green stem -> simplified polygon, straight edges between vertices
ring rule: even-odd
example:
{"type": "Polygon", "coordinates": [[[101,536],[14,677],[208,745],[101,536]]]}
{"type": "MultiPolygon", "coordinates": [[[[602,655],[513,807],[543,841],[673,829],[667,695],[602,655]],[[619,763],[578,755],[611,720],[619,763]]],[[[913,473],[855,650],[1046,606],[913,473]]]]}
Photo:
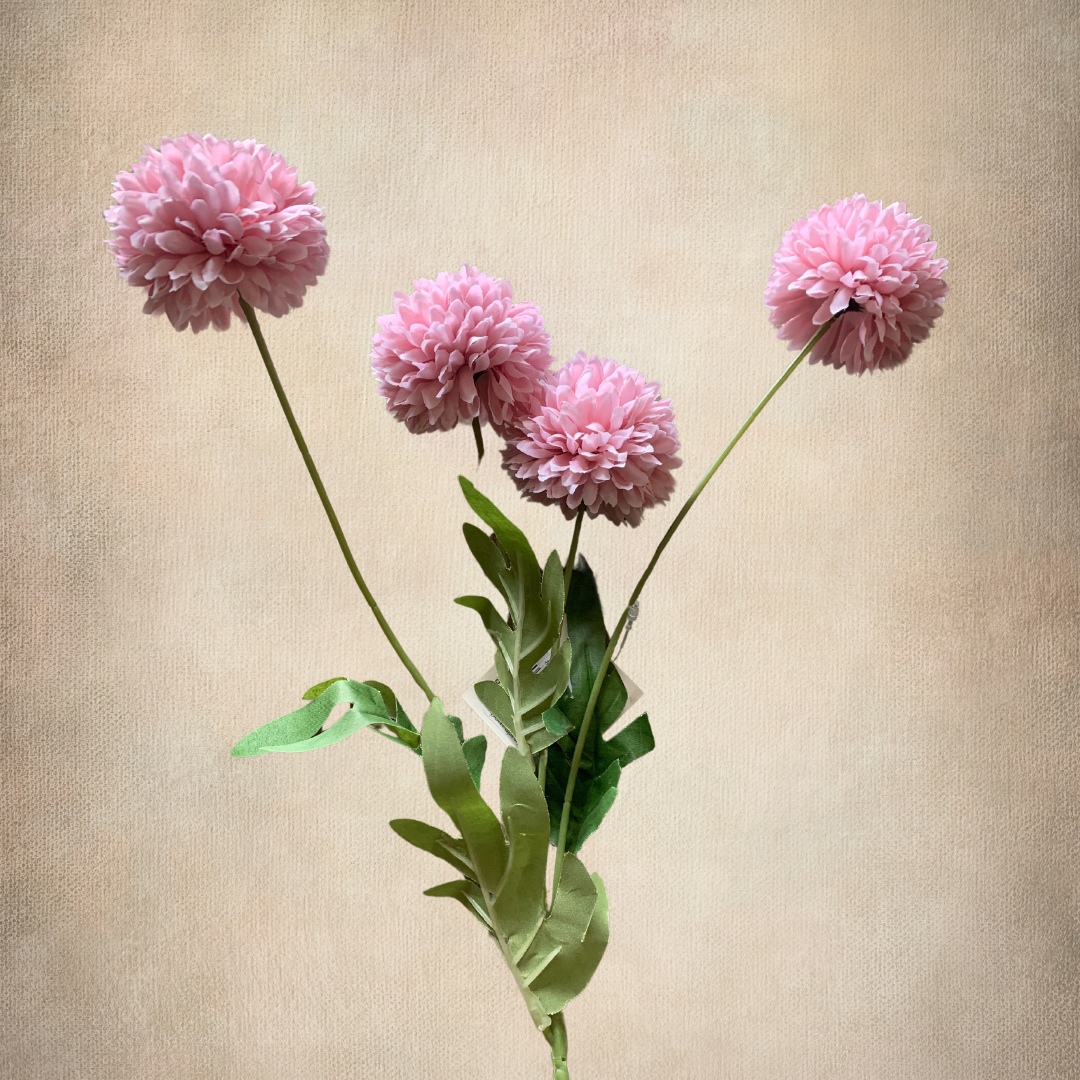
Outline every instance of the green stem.
{"type": "Polygon", "coordinates": [[[724,449],[692,493],[662,538],[645,571],[639,580],[610,638],[592,687],[585,712],[578,732],[564,797],[553,877],[552,900],[559,887],[575,783],[586,738],[601,688],[615,648],[625,626],[630,608],[638,599],[660,556],[692,506],[720,466],[757,417],[833,323],[838,316],[834,316],[820,328],[755,408],[724,449]]]}
{"type": "Polygon", "coordinates": [[[477,462],[478,466],[482,461],[484,454],[484,445],[479,416],[473,418],[472,423],[472,429],[478,456],[477,462]]]}
{"type": "Polygon", "coordinates": [[[585,508],[584,501],[579,507],[576,517],[572,540],[569,555],[564,567],[564,599],[568,598],[570,585],[577,553],[579,539],[585,508]]]}
{"type": "Polygon", "coordinates": [[[383,633],[416,683],[425,694],[429,702],[434,698],[434,694],[395,636],[362,577],[293,413],[271,358],[254,311],[244,299],[240,297],[239,302],[250,327],[279,401],[350,571],[375,617],[383,633]]]}
{"type": "Polygon", "coordinates": [[[551,1014],[551,1025],[542,1032],[551,1047],[551,1056],[553,1071],[553,1080],[570,1080],[567,1065],[567,1036],[564,1018],[562,1012],[551,1014]]]}

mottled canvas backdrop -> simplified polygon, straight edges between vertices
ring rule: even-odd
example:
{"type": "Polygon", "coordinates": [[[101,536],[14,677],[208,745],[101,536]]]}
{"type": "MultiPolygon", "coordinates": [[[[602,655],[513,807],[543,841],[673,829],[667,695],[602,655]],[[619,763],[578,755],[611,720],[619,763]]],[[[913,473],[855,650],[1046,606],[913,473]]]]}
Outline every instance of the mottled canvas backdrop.
{"type": "Polygon", "coordinates": [[[930,339],[897,371],[858,378],[817,366],[800,369],[746,437],[686,521],[652,579],[620,664],[643,689],[658,748],[626,772],[609,820],[583,853],[611,892],[611,946],[591,986],[566,1010],[574,1079],[1059,1080],[1078,1075],[1078,690],[1077,17],[1070,3],[591,2],[208,2],[11,0],[3,7],[2,306],[4,660],[0,1072],[13,1080],[306,1080],[545,1077],[549,1056],[495,951],[459,906],[421,896],[446,870],[389,831],[391,816],[440,821],[415,757],[367,733],[315,753],[230,759],[237,738],[297,705],[306,687],[338,674],[390,682],[417,719],[423,706],[348,576],[247,330],[176,334],[111,268],[102,216],[114,174],[162,137],[193,131],[266,142],[317,185],[330,233],[330,269],[299,310],[263,329],[362,568],[405,646],[450,706],[492,660],[479,620],[451,598],[485,588],[459,531],[469,514],[454,479],[463,472],[523,526],[541,554],[568,547],[571,528],[557,512],[519,501],[493,450],[477,469],[469,430],[416,438],[387,416],[366,362],[377,318],[413,279],[472,262],[541,307],[560,361],[581,349],[637,366],[672,396],[684,450],[676,504],[648,512],[637,531],[587,521],[581,541],[613,621],[679,503],[788,360],[760,302],[772,254],[795,217],[853,192],[906,205],[932,226],[952,290],[930,339]]]}

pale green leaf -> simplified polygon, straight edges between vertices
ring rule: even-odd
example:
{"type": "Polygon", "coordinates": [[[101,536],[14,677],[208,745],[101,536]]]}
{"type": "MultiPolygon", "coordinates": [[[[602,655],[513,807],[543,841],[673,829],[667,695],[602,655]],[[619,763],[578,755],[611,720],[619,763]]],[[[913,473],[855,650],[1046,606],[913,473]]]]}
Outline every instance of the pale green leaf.
{"type": "Polygon", "coordinates": [[[563,947],[554,959],[532,983],[531,988],[549,1014],[561,1011],[567,1003],[583,991],[589,982],[605,952],[609,937],[609,906],[605,887],[598,874],[592,874],[591,878],[595,891],[596,899],[586,934],[580,945],[563,947]]]}
{"type": "Polygon", "coordinates": [[[424,753],[423,760],[426,779],[433,798],[456,825],[468,846],[470,860],[485,893],[493,893],[501,879],[507,860],[506,840],[498,820],[480,795],[473,781],[461,744],[453,727],[443,711],[441,700],[434,698],[425,714],[422,731],[424,753]]]}
{"type": "Polygon", "coordinates": [[[408,843],[443,860],[467,877],[474,878],[475,873],[467,856],[462,857],[460,852],[454,852],[454,839],[444,832],[423,822],[410,819],[394,819],[389,822],[391,828],[408,843]]]}
{"type": "Polygon", "coordinates": [[[516,955],[526,938],[531,936],[544,916],[546,903],[546,867],[549,829],[547,808],[543,793],[528,761],[513,747],[504,752],[500,781],[500,804],[509,847],[507,867],[496,898],[494,910],[496,920],[512,955],[516,955]]]}
{"type": "Polygon", "coordinates": [[[232,749],[232,756],[251,756],[268,752],[298,752],[333,744],[363,728],[376,724],[391,732],[394,738],[413,749],[418,749],[420,741],[418,734],[409,727],[402,726],[391,716],[379,691],[364,683],[342,679],[331,681],[317,698],[301,708],[260,727],[239,741],[232,749]],[[320,730],[336,704],[349,703],[350,710],[326,731],[320,730]]]}

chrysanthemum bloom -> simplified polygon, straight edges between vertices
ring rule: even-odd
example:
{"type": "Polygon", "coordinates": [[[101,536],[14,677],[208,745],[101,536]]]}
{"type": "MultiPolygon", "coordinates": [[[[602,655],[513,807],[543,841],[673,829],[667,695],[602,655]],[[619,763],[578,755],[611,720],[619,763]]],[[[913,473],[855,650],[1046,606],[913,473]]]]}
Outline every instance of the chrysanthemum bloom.
{"type": "Polygon", "coordinates": [[[278,154],[251,140],[236,142],[188,133],[175,139],[162,139],[160,151],[150,148],[129,171],[118,173],[112,193],[116,205],[104,212],[114,236],[109,242],[122,277],[149,293],[143,311],[154,314],[164,311],[177,330],[228,329],[231,312],[243,318],[238,296],[257,309],[278,317],[301,305],[304,292],[326,269],[328,250],[321,208],[313,205],[314,184],[297,184],[297,173],[278,154]]]}
{"type": "Polygon", "coordinates": [[[812,212],[789,229],[775,257],[764,298],[773,324],[780,327],[779,338],[788,340],[791,351],[804,348],[821,325],[838,313],[843,313],[811,350],[810,362],[820,361],[854,373],[892,367],[906,359],[914,345],[927,337],[933,322],[942,313],[941,301],[949,290],[941,278],[948,261],[932,258],[937,245],[929,240],[930,228],[907,212],[904,203],[895,203],[883,209],[880,201],[868,202],[864,195],[857,194],[812,212]]]}
{"type": "Polygon", "coordinates": [[[680,447],[670,399],[661,398],[659,383],[649,382],[635,369],[581,353],[544,381],[539,407],[532,417],[523,421],[521,435],[504,450],[504,465],[523,494],[535,501],[557,501],[569,519],[582,503],[591,517],[602,513],[615,523],[640,524],[643,510],[668,500],[675,487],[672,471],[683,463],[676,455],[680,447]]]}
{"type": "Polygon", "coordinates": [[[550,344],[539,310],[530,303],[513,303],[511,285],[464,264],[459,272],[441,272],[435,280],[415,279],[413,294],[395,293],[393,314],[378,318],[380,330],[373,339],[372,367],[379,381],[379,393],[387,399],[387,410],[413,433],[449,429],[478,417],[504,437],[512,437],[520,421],[532,413],[541,380],[551,365],[550,344]]]}

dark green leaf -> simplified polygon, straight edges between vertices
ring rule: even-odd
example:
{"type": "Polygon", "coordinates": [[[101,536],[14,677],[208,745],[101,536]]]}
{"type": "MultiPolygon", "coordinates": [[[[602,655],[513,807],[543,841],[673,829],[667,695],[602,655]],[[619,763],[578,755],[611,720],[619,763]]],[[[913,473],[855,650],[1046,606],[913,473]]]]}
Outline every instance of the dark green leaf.
{"type": "Polygon", "coordinates": [[[604,817],[613,804],[618,793],[618,784],[621,772],[620,762],[616,760],[610,763],[601,776],[594,779],[589,788],[589,795],[575,842],[575,849],[579,850],[587,838],[598,828],[604,817]]]}
{"type": "Polygon", "coordinates": [[[482,771],[486,756],[487,740],[485,735],[481,734],[464,741],[462,745],[462,750],[473,782],[479,791],[482,771]]]}
{"type": "Polygon", "coordinates": [[[463,745],[464,741],[463,727],[462,722],[458,717],[449,714],[445,714],[445,718],[449,723],[456,734],[459,745],[463,745]]]}
{"type": "Polygon", "coordinates": [[[655,749],[655,741],[646,714],[642,714],[618,733],[606,742],[607,755],[616,756],[622,768],[655,749]]]}
{"type": "MultiPolygon", "coordinates": [[[[595,579],[585,559],[579,556],[566,605],[568,637],[572,645],[570,684],[555,708],[545,713],[545,726],[554,731],[560,724],[571,730],[549,749],[545,790],[551,822],[550,843],[556,844],[576,737],[608,640],[595,579]]],[[[614,665],[609,665],[582,751],[571,808],[566,850],[577,853],[615,801],[620,770],[655,747],[646,713],[641,715],[609,741],[602,735],[616,722],[627,701],[626,689],[614,665]]]]}

